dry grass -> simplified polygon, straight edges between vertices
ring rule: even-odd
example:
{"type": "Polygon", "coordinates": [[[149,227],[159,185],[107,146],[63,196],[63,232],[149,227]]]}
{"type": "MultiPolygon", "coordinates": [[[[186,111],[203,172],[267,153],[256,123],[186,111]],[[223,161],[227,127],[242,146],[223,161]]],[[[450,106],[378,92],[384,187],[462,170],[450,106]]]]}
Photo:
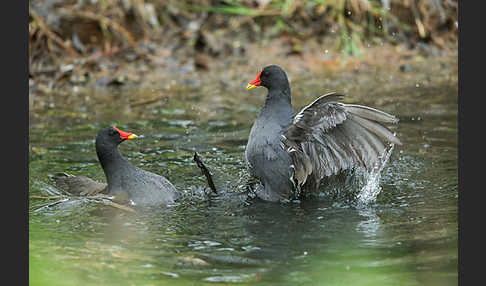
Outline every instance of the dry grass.
{"type": "Polygon", "coordinates": [[[363,41],[372,41],[408,42],[412,44],[418,42],[430,43],[444,49],[449,42],[457,42],[457,28],[457,0],[250,0],[218,0],[183,1],[129,0],[68,1],[48,1],[36,0],[30,2],[30,21],[29,25],[30,39],[30,63],[47,58],[55,63],[61,56],[80,57],[96,54],[100,56],[114,54],[122,49],[131,48],[136,50],[139,42],[164,42],[170,37],[172,41],[179,41],[187,45],[194,45],[194,34],[200,31],[214,31],[224,29],[224,35],[244,34],[249,38],[269,39],[280,36],[289,36],[304,40],[312,38],[336,37],[339,49],[348,54],[359,54],[363,41]]]}

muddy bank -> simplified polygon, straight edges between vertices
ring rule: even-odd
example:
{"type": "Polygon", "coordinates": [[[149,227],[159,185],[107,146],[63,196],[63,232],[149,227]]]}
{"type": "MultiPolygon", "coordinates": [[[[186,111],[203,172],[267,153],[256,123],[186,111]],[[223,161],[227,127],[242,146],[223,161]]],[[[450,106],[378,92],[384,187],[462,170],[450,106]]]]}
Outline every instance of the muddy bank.
{"type": "MultiPolygon", "coordinates": [[[[119,103],[135,108],[160,104],[177,95],[180,89],[197,89],[214,95],[209,102],[221,99],[227,91],[239,88],[257,69],[267,64],[279,64],[287,70],[294,81],[304,78],[325,88],[346,92],[346,81],[360,79],[360,88],[379,87],[392,83],[399,84],[415,75],[421,81],[448,80],[450,76],[453,83],[457,76],[457,1],[356,1],[340,0],[330,3],[319,1],[148,1],[115,0],[105,1],[83,1],[37,0],[29,2],[29,92],[31,116],[43,116],[60,106],[65,105],[81,113],[81,119],[91,117],[94,113],[82,112],[93,104],[103,104],[103,97],[111,104],[119,103]],[[121,90],[133,90],[127,99],[114,99],[109,96],[99,97],[94,94],[115,94],[121,90]],[[428,76],[422,80],[417,70],[423,70],[428,76]],[[440,68],[429,67],[438,61],[440,68]],[[392,75],[393,79],[379,80],[392,75]]],[[[63,116],[78,117],[77,113],[63,116]]]]}
{"type": "Polygon", "coordinates": [[[278,39],[269,44],[264,45],[256,43],[248,44],[245,56],[228,56],[216,61],[208,60],[208,68],[203,70],[196,67],[194,56],[180,56],[161,46],[153,49],[150,60],[127,61],[123,56],[103,57],[95,60],[83,59],[68,60],[58,68],[34,74],[29,81],[29,89],[31,124],[60,120],[72,123],[80,123],[119,117],[126,120],[130,118],[149,119],[160,115],[152,111],[167,105],[171,99],[194,101],[193,110],[201,114],[201,120],[208,120],[228,108],[237,108],[241,104],[264,100],[260,93],[245,92],[244,85],[255,76],[259,68],[269,64],[277,64],[285,68],[291,81],[294,105],[299,106],[326,92],[337,91],[348,95],[347,101],[356,101],[381,107],[388,105],[390,113],[401,104],[412,108],[416,102],[428,103],[420,94],[430,86],[448,86],[457,90],[457,50],[444,51],[428,46],[411,50],[404,46],[387,44],[368,47],[364,55],[357,57],[348,57],[332,49],[332,42],[321,44],[308,41],[299,54],[289,55],[286,46],[278,39]],[[397,90],[403,90],[406,96],[394,96],[397,90]]]}

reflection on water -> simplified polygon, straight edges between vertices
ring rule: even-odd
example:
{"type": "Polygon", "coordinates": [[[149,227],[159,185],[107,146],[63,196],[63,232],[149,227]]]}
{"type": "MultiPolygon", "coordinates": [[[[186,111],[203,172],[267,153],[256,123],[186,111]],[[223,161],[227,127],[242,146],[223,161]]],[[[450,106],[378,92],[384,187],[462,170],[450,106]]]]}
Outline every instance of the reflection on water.
{"type": "MultiPolygon", "coordinates": [[[[110,207],[89,199],[69,197],[63,202],[43,196],[65,196],[52,186],[47,174],[65,171],[77,175],[84,175],[100,181],[105,180],[94,151],[94,135],[101,128],[114,122],[98,118],[97,123],[73,124],[36,122],[30,130],[30,140],[33,150],[30,155],[29,274],[31,285],[204,285],[237,283],[248,285],[457,285],[457,121],[455,89],[438,87],[421,96],[435,99],[435,107],[410,108],[406,103],[397,104],[400,124],[393,127],[405,145],[394,147],[385,166],[358,194],[363,204],[352,203],[324,193],[310,202],[269,203],[247,199],[242,186],[248,178],[243,161],[244,148],[251,125],[261,103],[254,98],[245,103],[229,107],[224,102],[211,108],[184,103],[184,99],[168,101],[165,105],[146,110],[144,119],[132,119],[118,123],[125,129],[144,136],[139,141],[121,143],[120,149],[124,156],[136,165],[169,178],[184,194],[182,201],[168,208],[141,209],[133,213],[110,207]],[[196,150],[213,175],[220,196],[211,196],[204,177],[191,159],[196,150]]],[[[399,100],[406,92],[398,90],[385,96],[399,100]]],[[[298,107],[309,100],[297,97],[295,101],[298,107]]]]}
{"type": "Polygon", "coordinates": [[[379,237],[380,226],[381,222],[380,218],[376,214],[375,208],[370,207],[363,208],[359,208],[357,213],[362,217],[366,219],[360,222],[359,222],[356,228],[356,231],[364,234],[364,236],[368,238],[371,243],[375,242],[377,237],[379,237]]]}

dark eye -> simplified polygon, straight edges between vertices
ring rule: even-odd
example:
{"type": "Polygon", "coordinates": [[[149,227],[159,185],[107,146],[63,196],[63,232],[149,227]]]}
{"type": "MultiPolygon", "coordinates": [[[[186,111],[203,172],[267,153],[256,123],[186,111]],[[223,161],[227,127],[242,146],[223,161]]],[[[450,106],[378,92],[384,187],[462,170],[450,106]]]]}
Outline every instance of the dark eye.
{"type": "Polygon", "coordinates": [[[110,136],[114,136],[117,132],[113,129],[110,129],[109,134],[110,136]]]}

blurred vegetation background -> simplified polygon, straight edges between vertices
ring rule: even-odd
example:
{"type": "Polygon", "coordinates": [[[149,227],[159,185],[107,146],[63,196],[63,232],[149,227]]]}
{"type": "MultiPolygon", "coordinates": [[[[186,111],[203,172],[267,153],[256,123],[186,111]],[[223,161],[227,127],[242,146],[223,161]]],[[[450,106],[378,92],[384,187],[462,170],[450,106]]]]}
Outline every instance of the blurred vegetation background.
{"type": "Polygon", "coordinates": [[[246,44],[253,42],[268,43],[277,38],[283,39],[290,53],[299,53],[306,41],[322,42],[327,39],[333,39],[334,48],[347,55],[358,56],[362,54],[366,45],[382,43],[403,44],[411,48],[421,45],[429,45],[442,49],[457,49],[458,25],[458,0],[236,0],[94,0],[30,0],[29,5],[29,30],[30,34],[29,57],[31,72],[42,70],[42,66],[58,64],[63,58],[96,57],[110,55],[129,50],[134,53],[133,58],[144,57],[155,44],[183,53],[202,53],[214,58],[244,54],[246,44]]]}

